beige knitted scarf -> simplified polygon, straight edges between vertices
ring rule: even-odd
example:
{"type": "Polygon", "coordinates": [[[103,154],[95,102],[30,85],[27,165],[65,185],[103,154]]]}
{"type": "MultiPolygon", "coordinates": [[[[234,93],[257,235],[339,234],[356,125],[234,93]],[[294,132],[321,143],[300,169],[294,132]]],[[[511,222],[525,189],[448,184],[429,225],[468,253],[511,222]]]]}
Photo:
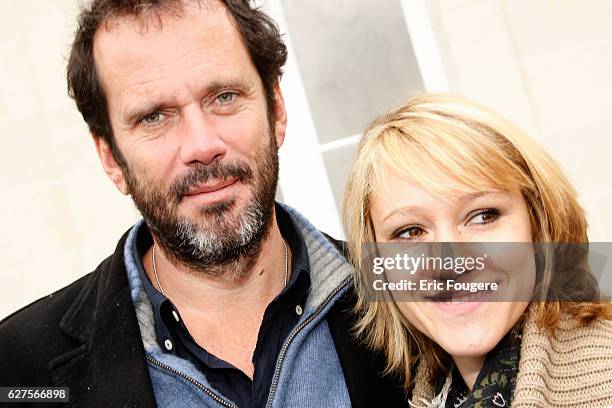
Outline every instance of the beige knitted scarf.
{"type": "MultiPolygon", "coordinates": [[[[522,338],[519,368],[512,406],[514,408],[591,408],[612,407],[612,320],[598,320],[585,327],[579,327],[571,316],[563,316],[553,338],[536,324],[534,307],[529,308],[522,338]]],[[[411,406],[420,407],[427,407],[434,397],[433,379],[431,367],[422,362],[417,368],[411,406]]]]}

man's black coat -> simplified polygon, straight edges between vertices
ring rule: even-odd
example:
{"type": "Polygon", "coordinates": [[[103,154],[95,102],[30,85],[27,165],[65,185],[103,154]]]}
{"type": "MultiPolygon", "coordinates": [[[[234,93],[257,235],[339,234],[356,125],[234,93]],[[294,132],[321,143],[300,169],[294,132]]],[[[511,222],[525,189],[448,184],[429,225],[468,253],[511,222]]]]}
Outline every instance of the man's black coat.
{"type": "MultiPolygon", "coordinates": [[[[71,407],[155,407],[155,401],[135,312],[131,298],[124,261],[124,245],[127,233],[120,240],[114,253],[99,265],[96,270],[57,292],[29,305],[0,322],[0,386],[60,386],[69,387],[71,407]]],[[[406,407],[406,398],[401,388],[391,379],[380,375],[384,365],[383,358],[364,347],[351,335],[354,319],[350,311],[355,302],[354,293],[350,292],[334,305],[327,318],[344,374],[353,407],[406,407]]],[[[40,406],[51,407],[51,403],[41,403],[40,406]]],[[[23,407],[28,405],[20,402],[14,406],[23,407]]]]}

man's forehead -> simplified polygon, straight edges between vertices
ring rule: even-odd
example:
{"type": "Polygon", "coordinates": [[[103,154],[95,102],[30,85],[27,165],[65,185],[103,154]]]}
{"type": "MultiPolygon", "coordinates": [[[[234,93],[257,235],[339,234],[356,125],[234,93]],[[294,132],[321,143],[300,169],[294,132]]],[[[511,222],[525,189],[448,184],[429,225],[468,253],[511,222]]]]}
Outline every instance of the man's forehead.
{"type": "Polygon", "coordinates": [[[115,27],[125,24],[130,26],[137,25],[142,33],[150,29],[160,29],[163,27],[162,20],[171,17],[179,19],[187,14],[191,14],[219,9],[225,9],[224,3],[220,0],[167,0],[165,1],[160,1],[155,4],[143,1],[141,5],[130,4],[122,8],[118,8],[104,19],[98,30],[111,30],[115,27]]]}
{"type": "Polygon", "coordinates": [[[230,22],[234,24],[233,18],[221,0],[192,0],[190,1],[169,1],[155,7],[150,6],[135,10],[118,10],[103,21],[98,28],[94,37],[94,41],[105,33],[114,33],[118,34],[131,33],[144,37],[152,35],[164,35],[174,26],[179,25],[187,19],[202,18],[212,16],[224,23],[230,22]]]}
{"type": "Polygon", "coordinates": [[[157,14],[148,16],[146,20],[134,17],[114,17],[100,27],[94,36],[94,58],[100,80],[104,84],[104,76],[112,72],[121,76],[135,72],[122,69],[128,66],[132,68],[139,65],[145,68],[151,64],[163,63],[164,58],[172,62],[172,54],[174,50],[185,52],[186,47],[195,51],[204,44],[214,45],[211,50],[221,50],[230,38],[240,34],[230,14],[220,1],[206,1],[201,4],[191,3],[184,6],[181,12],[156,12],[157,14]]]}

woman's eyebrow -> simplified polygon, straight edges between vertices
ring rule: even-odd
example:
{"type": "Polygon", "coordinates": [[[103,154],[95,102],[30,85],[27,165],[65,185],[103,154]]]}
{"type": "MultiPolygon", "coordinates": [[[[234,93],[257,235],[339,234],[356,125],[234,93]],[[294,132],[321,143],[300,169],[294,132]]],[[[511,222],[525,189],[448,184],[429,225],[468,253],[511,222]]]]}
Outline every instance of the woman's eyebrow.
{"type": "MultiPolygon", "coordinates": [[[[502,190],[486,190],[484,191],[479,191],[465,194],[453,200],[455,202],[459,202],[463,203],[472,201],[485,196],[502,196],[508,194],[502,190]]],[[[420,214],[422,210],[422,207],[415,205],[407,205],[405,206],[397,207],[387,214],[381,221],[386,221],[391,218],[399,214],[403,213],[420,214]]]]}
{"type": "Polygon", "coordinates": [[[402,206],[394,209],[383,218],[383,221],[385,221],[401,213],[410,213],[414,214],[416,213],[420,214],[421,210],[421,207],[414,205],[409,205],[405,206],[402,206]]]}
{"type": "Polygon", "coordinates": [[[502,190],[484,190],[486,191],[482,191],[471,193],[466,194],[458,198],[457,201],[471,201],[479,198],[485,196],[500,196],[507,195],[507,192],[506,192],[502,190]]]}

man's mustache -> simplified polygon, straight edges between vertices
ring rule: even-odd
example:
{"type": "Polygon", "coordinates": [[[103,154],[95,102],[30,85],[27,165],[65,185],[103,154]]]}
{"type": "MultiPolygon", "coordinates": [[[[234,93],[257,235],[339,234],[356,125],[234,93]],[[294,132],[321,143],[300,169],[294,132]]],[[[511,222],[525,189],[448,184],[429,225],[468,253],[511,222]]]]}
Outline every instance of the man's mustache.
{"type": "Polygon", "coordinates": [[[169,192],[172,199],[178,202],[193,188],[210,180],[222,180],[234,178],[243,183],[249,183],[253,177],[253,173],[250,167],[245,162],[235,162],[223,163],[216,161],[208,165],[198,163],[191,168],[188,172],[172,183],[169,192]]]}

